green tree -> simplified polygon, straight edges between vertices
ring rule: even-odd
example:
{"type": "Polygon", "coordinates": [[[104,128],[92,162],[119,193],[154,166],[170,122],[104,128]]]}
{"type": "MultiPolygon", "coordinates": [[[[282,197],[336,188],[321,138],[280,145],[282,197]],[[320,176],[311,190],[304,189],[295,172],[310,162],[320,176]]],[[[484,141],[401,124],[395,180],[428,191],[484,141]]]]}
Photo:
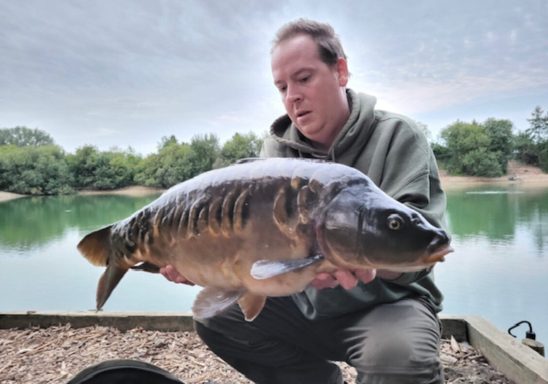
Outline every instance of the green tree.
{"type": "Polygon", "coordinates": [[[99,153],[99,161],[98,166],[95,172],[95,183],[93,186],[94,189],[107,190],[122,188],[134,184],[134,176],[136,172],[136,166],[140,158],[133,153],[115,149],[99,153]]]}
{"type": "Polygon", "coordinates": [[[73,155],[67,155],[67,162],[71,173],[73,176],[73,184],[76,189],[89,189],[94,187],[96,175],[96,169],[98,168],[99,158],[99,151],[95,146],[89,145],[85,145],[85,146],[78,148],[73,155]]]}
{"type": "Polygon", "coordinates": [[[530,127],[526,131],[529,135],[535,144],[539,144],[548,140],[548,110],[545,114],[543,110],[540,106],[537,106],[531,114],[531,118],[526,120],[530,123],[530,127]]]}
{"type": "Polygon", "coordinates": [[[541,143],[538,146],[539,165],[541,169],[545,172],[548,172],[548,140],[541,143]]]}
{"type": "Polygon", "coordinates": [[[160,151],[164,148],[171,145],[178,144],[178,142],[175,136],[173,135],[169,136],[166,136],[162,137],[159,144],[158,145],[158,151],[160,151]]]}
{"type": "Polygon", "coordinates": [[[108,151],[101,152],[95,147],[90,145],[86,145],[77,149],[74,155],[66,156],[70,171],[73,176],[74,187],[78,189],[110,190],[125,187],[133,184],[138,165],[140,161],[140,157],[134,154],[132,150],[126,151],[115,149],[108,151]]]}
{"type": "Polygon", "coordinates": [[[143,160],[135,177],[136,182],[143,185],[163,188],[167,188],[184,181],[206,171],[211,170],[215,161],[219,155],[219,146],[217,137],[214,135],[193,136],[190,144],[183,142],[179,143],[175,136],[165,137],[160,141],[158,153],[149,155],[143,160]]]}
{"type": "Polygon", "coordinates": [[[497,177],[503,175],[502,163],[500,163],[498,153],[489,151],[488,147],[480,147],[463,154],[460,160],[459,170],[461,174],[488,177],[497,177]]]}
{"type": "Polygon", "coordinates": [[[518,160],[523,162],[526,164],[535,165],[539,165],[539,157],[537,152],[537,148],[529,133],[525,132],[520,132],[513,137],[514,157],[518,160]]]}
{"type": "Polygon", "coordinates": [[[160,144],[158,153],[152,154],[143,159],[135,176],[135,179],[138,184],[155,187],[167,188],[192,177],[192,168],[190,163],[190,159],[192,150],[190,145],[184,142],[179,144],[173,135],[169,138],[163,138],[160,144]]]}
{"type": "Polygon", "coordinates": [[[225,166],[233,163],[240,159],[246,158],[257,157],[259,156],[262,144],[262,140],[257,137],[253,132],[246,134],[235,133],[231,139],[225,142],[220,152],[220,156],[214,164],[214,168],[225,166]]]}
{"type": "Polygon", "coordinates": [[[190,144],[191,152],[188,160],[191,171],[190,177],[193,177],[201,173],[211,170],[216,160],[219,156],[220,151],[218,138],[212,134],[206,135],[198,135],[193,137],[190,144]]]}
{"type": "Polygon", "coordinates": [[[60,147],[53,145],[45,145],[34,147],[0,146],[0,190],[16,193],[38,195],[46,195],[63,194],[72,192],[71,186],[71,176],[67,165],[64,151],[60,147]]]}
{"type": "Polygon", "coordinates": [[[507,166],[508,162],[512,156],[514,143],[513,138],[513,124],[510,120],[489,118],[482,125],[489,138],[490,142],[487,151],[493,155],[499,165],[500,165],[502,174],[507,173],[507,166]]]}
{"type": "Polygon", "coordinates": [[[448,154],[447,167],[448,172],[455,174],[492,177],[503,175],[503,169],[497,159],[497,155],[491,151],[491,139],[483,126],[474,121],[470,123],[458,121],[445,128],[440,135],[446,144],[448,154]]]}
{"type": "Polygon", "coordinates": [[[430,144],[430,145],[437,161],[439,164],[445,168],[447,168],[446,162],[450,159],[450,153],[448,148],[444,145],[440,143],[434,142],[430,144]]]}
{"type": "Polygon", "coordinates": [[[37,129],[32,129],[25,127],[18,127],[12,128],[6,128],[0,129],[0,145],[14,145],[20,147],[48,145],[53,145],[54,141],[50,135],[44,131],[37,129]]]}
{"type": "Polygon", "coordinates": [[[544,172],[548,172],[548,111],[544,112],[540,106],[537,106],[532,113],[530,119],[528,119],[530,126],[526,131],[526,132],[530,137],[534,144],[533,147],[533,151],[538,160],[538,164],[544,172]]]}
{"type": "Polygon", "coordinates": [[[527,119],[530,125],[525,131],[520,133],[514,137],[514,144],[515,152],[514,156],[518,159],[532,165],[540,166],[543,171],[548,172],[548,112],[545,113],[541,107],[537,106],[531,114],[531,118],[527,119]]]}

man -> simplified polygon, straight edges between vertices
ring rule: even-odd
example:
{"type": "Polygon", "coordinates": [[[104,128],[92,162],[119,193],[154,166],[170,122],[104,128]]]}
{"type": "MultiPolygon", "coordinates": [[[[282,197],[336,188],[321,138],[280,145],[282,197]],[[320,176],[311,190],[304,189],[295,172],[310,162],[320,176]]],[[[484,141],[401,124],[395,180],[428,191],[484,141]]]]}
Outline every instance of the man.
{"type": "MultiPolygon", "coordinates": [[[[259,383],[342,383],[341,371],[332,361],[345,361],[357,369],[359,383],[443,383],[443,378],[439,355],[440,324],[435,312],[440,310],[442,296],[434,284],[430,270],[408,273],[368,270],[339,270],[332,274],[321,273],[305,291],[292,297],[270,298],[260,315],[252,322],[245,321],[237,305],[215,317],[195,323],[198,334],[213,351],[253,381],[259,383]]],[[[274,83],[279,91],[287,113],[272,124],[270,136],[264,141],[262,156],[320,158],[352,166],[364,172],[389,195],[419,211],[432,223],[440,226],[445,208],[445,196],[440,186],[436,163],[428,143],[412,121],[402,116],[374,109],[376,98],[347,89],[349,74],[346,57],[340,42],[329,25],[302,19],[283,26],[277,34],[271,54],[271,64],[274,83]]],[[[187,282],[183,271],[177,272],[169,265],[161,271],[170,281],[187,282]]]]}

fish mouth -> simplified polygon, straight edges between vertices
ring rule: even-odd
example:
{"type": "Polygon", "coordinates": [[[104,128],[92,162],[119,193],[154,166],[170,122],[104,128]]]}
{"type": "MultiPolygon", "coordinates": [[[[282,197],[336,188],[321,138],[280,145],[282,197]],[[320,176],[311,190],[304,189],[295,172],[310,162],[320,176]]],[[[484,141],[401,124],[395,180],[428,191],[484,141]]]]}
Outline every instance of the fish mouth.
{"type": "Polygon", "coordinates": [[[424,260],[428,264],[432,265],[438,262],[442,262],[445,260],[445,256],[450,253],[455,251],[454,250],[449,244],[447,244],[438,248],[428,255],[424,260]]]}

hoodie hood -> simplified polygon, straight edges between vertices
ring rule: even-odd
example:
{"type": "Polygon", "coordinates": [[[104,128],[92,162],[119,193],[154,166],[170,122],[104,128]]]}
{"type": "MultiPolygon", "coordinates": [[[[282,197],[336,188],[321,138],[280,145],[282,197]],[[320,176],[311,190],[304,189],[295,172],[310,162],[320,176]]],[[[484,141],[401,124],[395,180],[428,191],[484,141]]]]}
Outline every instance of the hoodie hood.
{"type": "Polygon", "coordinates": [[[371,135],[374,129],[376,97],[361,93],[359,94],[347,88],[346,92],[350,108],[350,114],[347,121],[335,139],[333,144],[327,151],[314,147],[311,141],[302,135],[287,115],[282,116],[273,123],[270,130],[271,135],[279,144],[289,147],[298,152],[299,157],[312,157],[347,163],[348,164],[353,163],[352,159],[359,155],[361,150],[371,135]]]}

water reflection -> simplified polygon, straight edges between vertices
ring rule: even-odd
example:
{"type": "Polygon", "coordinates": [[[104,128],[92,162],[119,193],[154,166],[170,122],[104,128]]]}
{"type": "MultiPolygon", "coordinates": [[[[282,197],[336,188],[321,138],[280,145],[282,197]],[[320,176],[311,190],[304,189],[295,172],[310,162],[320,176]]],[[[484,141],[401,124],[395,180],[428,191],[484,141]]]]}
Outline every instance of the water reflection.
{"type": "Polygon", "coordinates": [[[157,196],[136,197],[103,195],[94,196],[71,196],[22,198],[0,204],[0,246],[22,251],[28,250],[37,246],[41,246],[54,240],[62,238],[69,229],[76,229],[86,232],[121,219],[152,201],[157,196]]]}
{"type": "Polygon", "coordinates": [[[536,245],[538,254],[542,255],[545,248],[548,231],[548,190],[535,190],[527,191],[512,189],[508,190],[488,188],[465,191],[452,191],[448,193],[448,220],[451,232],[455,239],[482,236],[495,243],[501,242],[507,244],[512,242],[516,235],[516,231],[526,229],[532,236],[536,245]]]}
{"type": "Polygon", "coordinates": [[[548,294],[548,258],[544,257],[548,235],[548,189],[540,190],[522,190],[518,188],[502,189],[495,189],[491,187],[464,191],[449,191],[448,196],[448,225],[453,237],[454,254],[449,255],[446,262],[436,266],[436,280],[445,297],[443,313],[454,315],[478,315],[492,322],[503,331],[520,320],[527,319],[533,323],[539,339],[544,343],[548,342],[548,307],[542,304],[548,294]]]}

